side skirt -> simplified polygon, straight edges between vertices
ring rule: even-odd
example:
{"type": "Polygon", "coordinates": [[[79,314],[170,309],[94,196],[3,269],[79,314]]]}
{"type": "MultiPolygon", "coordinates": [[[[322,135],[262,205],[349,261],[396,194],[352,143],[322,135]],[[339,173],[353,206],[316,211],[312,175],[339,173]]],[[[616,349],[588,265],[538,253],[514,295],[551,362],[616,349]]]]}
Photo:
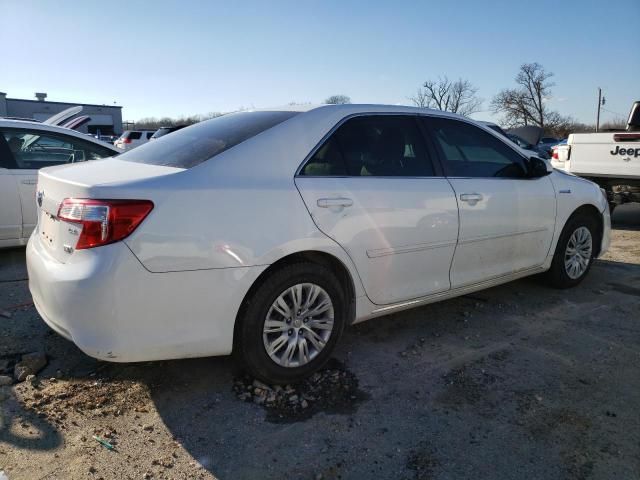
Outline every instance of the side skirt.
{"type": "Polygon", "coordinates": [[[481,282],[456,288],[451,290],[411,300],[384,306],[379,306],[375,305],[368,300],[366,296],[358,297],[357,313],[355,321],[352,323],[357,323],[374,318],[401,311],[460,296],[489,288],[525,277],[546,271],[549,267],[545,261],[545,265],[527,269],[481,282]]]}

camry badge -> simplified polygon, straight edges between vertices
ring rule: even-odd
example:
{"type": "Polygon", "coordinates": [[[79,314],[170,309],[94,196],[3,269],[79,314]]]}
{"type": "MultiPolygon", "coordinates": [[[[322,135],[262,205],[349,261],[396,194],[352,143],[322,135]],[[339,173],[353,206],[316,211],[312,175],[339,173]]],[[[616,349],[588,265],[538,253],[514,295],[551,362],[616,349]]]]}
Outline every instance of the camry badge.
{"type": "Polygon", "coordinates": [[[44,196],[44,192],[42,191],[38,191],[36,195],[36,197],[37,203],[39,207],[42,207],[43,198],[44,196]]]}

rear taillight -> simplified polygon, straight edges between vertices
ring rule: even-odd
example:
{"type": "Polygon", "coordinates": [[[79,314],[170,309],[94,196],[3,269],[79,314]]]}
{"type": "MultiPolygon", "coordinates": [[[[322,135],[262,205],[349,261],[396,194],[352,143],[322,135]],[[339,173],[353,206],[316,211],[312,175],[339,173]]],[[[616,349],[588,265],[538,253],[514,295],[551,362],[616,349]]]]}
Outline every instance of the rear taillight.
{"type": "Polygon", "coordinates": [[[75,250],[86,249],[100,246],[116,242],[125,238],[135,230],[154,207],[153,202],[146,200],[110,200],[76,199],[71,198],[63,201],[58,212],[58,219],[81,225],[81,232],[75,250]]]}
{"type": "Polygon", "coordinates": [[[557,160],[559,159],[558,153],[558,149],[556,148],[552,148],[552,159],[557,160]]]}
{"type": "Polygon", "coordinates": [[[133,143],[131,142],[133,141],[129,138],[124,138],[123,140],[122,138],[122,143],[129,144],[133,143]]]}

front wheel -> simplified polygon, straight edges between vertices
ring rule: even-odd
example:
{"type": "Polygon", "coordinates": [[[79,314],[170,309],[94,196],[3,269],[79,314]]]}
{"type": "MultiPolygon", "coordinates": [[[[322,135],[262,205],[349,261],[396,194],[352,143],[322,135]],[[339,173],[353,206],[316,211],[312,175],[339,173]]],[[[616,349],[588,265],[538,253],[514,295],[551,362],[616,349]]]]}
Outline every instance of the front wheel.
{"type": "Polygon", "coordinates": [[[586,276],[595,258],[598,233],[598,222],[590,215],[576,215],[567,222],[558,241],[551,267],[548,273],[548,277],[552,285],[557,288],[570,288],[580,283],[586,276]]]}
{"type": "Polygon", "coordinates": [[[300,380],[322,367],[328,360],[344,329],[348,309],[344,292],[336,276],[328,269],[321,265],[312,263],[301,263],[286,266],[267,277],[257,288],[247,304],[236,337],[236,347],[244,365],[253,376],[270,383],[292,383],[300,380]]]}

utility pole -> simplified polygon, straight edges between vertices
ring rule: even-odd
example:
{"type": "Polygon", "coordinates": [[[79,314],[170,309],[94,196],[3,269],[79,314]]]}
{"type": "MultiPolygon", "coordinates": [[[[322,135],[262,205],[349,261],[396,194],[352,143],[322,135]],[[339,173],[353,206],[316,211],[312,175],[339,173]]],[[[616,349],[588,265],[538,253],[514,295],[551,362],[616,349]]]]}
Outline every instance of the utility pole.
{"type": "Polygon", "coordinates": [[[601,88],[598,88],[598,104],[597,113],[596,130],[596,134],[599,130],[600,114],[600,113],[602,101],[602,92],[601,88]]]}

